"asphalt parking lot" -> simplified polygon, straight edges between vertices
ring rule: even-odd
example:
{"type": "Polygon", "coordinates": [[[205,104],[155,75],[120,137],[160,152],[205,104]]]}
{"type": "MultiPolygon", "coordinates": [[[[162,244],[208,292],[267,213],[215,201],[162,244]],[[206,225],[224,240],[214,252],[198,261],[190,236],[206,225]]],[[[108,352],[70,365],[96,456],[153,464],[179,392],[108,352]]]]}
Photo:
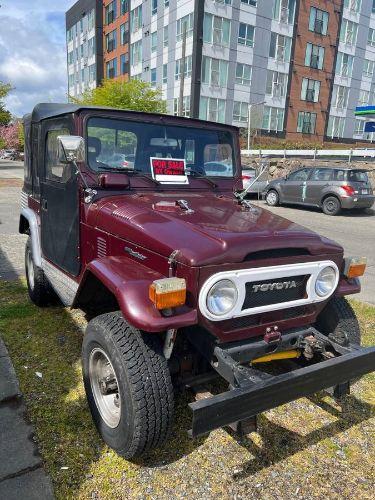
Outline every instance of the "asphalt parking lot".
{"type": "MultiPolygon", "coordinates": [[[[335,217],[326,216],[318,210],[294,207],[269,207],[262,201],[253,200],[253,202],[277,214],[309,228],[340,243],[344,248],[346,256],[365,256],[368,260],[367,272],[362,279],[362,292],[355,298],[375,305],[375,210],[368,210],[366,214],[351,212],[347,212],[335,217]]],[[[23,273],[23,257],[25,237],[18,234],[19,201],[20,197],[20,187],[23,176],[23,167],[21,162],[9,162],[0,160],[0,253],[4,254],[12,264],[14,269],[9,271],[3,258],[0,262],[0,278],[12,278],[15,273],[23,273]],[[18,185],[12,185],[12,179],[19,179],[13,183],[18,185]]]]}

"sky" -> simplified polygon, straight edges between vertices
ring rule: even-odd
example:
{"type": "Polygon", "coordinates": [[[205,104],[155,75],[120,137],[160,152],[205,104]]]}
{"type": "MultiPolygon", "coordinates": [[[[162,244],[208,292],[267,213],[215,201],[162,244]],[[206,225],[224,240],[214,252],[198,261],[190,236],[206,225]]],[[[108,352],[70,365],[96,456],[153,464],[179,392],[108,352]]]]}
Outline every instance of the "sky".
{"type": "Polygon", "coordinates": [[[17,117],[21,117],[32,110],[35,104],[39,102],[65,102],[67,98],[67,85],[65,19],[65,13],[77,0],[0,0],[0,81],[11,84],[14,89],[7,98],[5,103],[8,110],[17,117]]]}

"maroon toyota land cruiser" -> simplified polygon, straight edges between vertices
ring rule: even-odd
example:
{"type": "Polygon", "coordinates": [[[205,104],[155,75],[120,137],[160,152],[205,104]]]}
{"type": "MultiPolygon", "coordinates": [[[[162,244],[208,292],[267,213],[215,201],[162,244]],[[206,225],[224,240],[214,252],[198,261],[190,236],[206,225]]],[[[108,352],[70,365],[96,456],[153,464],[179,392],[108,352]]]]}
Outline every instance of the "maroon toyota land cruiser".
{"type": "Polygon", "coordinates": [[[359,323],[344,296],[360,292],[358,277],[364,273],[365,261],[359,258],[344,258],[341,246],[287,220],[249,203],[242,188],[238,130],[230,126],[171,116],[57,104],[40,104],[25,119],[25,174],[19,232],[30,235],[24,252],[29,296],[37,306],[47,306],[58,296],[65,306],[86,310],[91,318],[83,339],[82,358],[84,383],[93,420],[106,443],[128,459],[160,445],[168,437],[173,417],[175,388],[196,388],[197,400],[191,403],[192,421],[190,433],[192,438],[228,424],[243,433],[256,428],[256,414],[297,398],[328,388],[337,398],[349,392],[350,381],[375,369],[375,347],[361,349],[359,323]],[[215,377],[226,380],[227,391],[218,393],[215,377]],[[267,362],[278,363],[276,375],[265,369],[267,362]]]}

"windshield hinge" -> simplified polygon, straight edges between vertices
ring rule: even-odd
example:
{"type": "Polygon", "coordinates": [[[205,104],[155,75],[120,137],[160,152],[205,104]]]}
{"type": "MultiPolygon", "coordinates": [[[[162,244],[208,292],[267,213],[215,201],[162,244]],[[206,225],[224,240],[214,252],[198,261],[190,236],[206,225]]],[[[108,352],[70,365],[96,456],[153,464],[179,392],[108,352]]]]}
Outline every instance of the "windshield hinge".
{"type": "Polygon", "coordinates": [[[84,202],[87,203],[91,203],[92,201],[92,200],[97,193],[97,191],[93,189],[89,188],[86,188],[84,191],[84,202]]]}

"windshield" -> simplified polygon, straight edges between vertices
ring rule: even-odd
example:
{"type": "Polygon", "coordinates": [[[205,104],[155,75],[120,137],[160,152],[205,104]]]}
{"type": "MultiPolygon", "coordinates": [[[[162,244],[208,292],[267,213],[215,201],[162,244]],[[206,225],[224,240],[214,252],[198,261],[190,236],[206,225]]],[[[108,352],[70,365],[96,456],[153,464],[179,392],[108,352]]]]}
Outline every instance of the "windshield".
{"type": "Polygon", "coordinates": [[[168,159],[172,158],[185,160],[186,174],[219,177],[233,177],[235,170],[233,135],[230,131],[226,131],[149,123],[133,121],[94,117],[89,119],[87,128],[88,144],[88,162],[91,169],[98,171],[111,169],[128,171],[135,170],[147,174],[151,174],[151,158],[161,158],[168,159]]]}
{"type": "Polygon", "coordinates": [[[366,171],[352,170],[353,171],[348,171],[347,177],[347,181],[350,182],[358,182],[367,183],[368,181],[368,176],[366,171]]]}

